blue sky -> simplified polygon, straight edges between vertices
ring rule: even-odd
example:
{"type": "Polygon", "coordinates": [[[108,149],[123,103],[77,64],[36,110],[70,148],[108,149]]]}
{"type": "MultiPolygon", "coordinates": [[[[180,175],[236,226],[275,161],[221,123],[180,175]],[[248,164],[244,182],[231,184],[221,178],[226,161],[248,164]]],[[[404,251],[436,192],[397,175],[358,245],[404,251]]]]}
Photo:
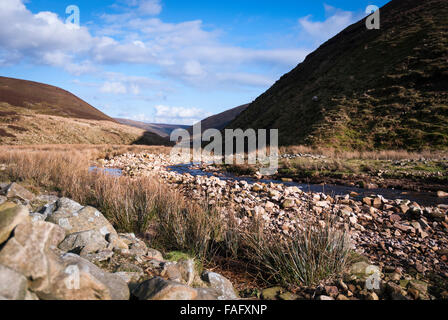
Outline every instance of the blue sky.
{"type": "Polygon", "coordinates": [[[389,1],[339,0],[316,1],[282,0],[273,1],[263,0],[191,1],[179,0],[61,0],[0,0],[0,75],[48,83],[70,91],[102,111],[112,116],[150,122],[189,124],[208,116],[254,100],[284,74],[292,69],[321,44],[351,24],[366,16],[365,9],[371,3],[380,7],[389,1]],[[67,22],[66,7],[74,4],[80,9],[80,28],[75,28],[67,22]]]}

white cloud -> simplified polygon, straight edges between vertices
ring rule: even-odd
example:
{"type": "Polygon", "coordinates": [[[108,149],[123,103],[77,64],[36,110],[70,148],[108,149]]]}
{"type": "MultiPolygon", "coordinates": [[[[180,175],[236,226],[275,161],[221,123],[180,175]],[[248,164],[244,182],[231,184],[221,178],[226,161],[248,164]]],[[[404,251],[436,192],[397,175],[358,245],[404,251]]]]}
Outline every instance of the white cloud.
{"type": "Polygon", "coordinates": [[[264,87],[272,85],[275,81],[274,79],[261,75],[257,74],[245,73],[217,73],[216,76],[219,81],[251,86],[259,86],[264,87]]]}
{"type": "Polygon", "coordinates": [[[103,86],[101,87],[100,91],[104,93],[121,94],[126,94],[127,92],[127,88],[122,83],[118,82],[105,82],[103,86]]]}
{"type": "Polygon", "coordinates": [[[159,123],[179,124],[184,125],[192,125],[197,122],[211,115],[203,110],[196,108],[175,107],[169,106],[159,105],[154,107],[156,112],[153,121],[159,123]]]}
{"type": "Polygon", "coordinates": [[[141,14],[148,15],[156,15],[160,14],[162,10],[162,6],[160,0],[141,0],[138,5],[138,9],[141,14]]]}
{"type": "Polygon", "coordinates": [[[328,5],[324,4],[325,11],[327,18],[323,21],[313,21],[311,15],[306,16],[299,19],[299,23],[302,28],[307,35],[312,37],[313,41],[320,43],[327,40],[331,38],[350,25],[356,22],[363,17],[361,14],[356,14],[353,12],[348,11],[344,11],[328,5]]]}

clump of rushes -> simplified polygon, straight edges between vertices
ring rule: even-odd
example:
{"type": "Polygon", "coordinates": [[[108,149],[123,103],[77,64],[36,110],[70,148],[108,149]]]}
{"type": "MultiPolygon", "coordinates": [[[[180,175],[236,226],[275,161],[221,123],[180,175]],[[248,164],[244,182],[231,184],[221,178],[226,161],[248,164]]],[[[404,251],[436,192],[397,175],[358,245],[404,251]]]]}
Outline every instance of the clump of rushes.
{"type": "Polygon", "coordinates": [[[216,208],[205,205],[200,205],[192,203],[187,203],[181,196],[176,194],[176,200],[169,202],[165,202],[157,211],[156,216],[157,234],[155,239],[160,246],[169,250],[178,250],[192,254],[201,260],[207,260],[213,258],[219,249],[219,245],[224,239],[226,230],[226,226],[220,213],[216,208]]]}
{"type": "Polygon", "coordinates": [[[242,236],[245,248],[245,255],[258,270],[263,280],[271,284],[279,284],[290,287],[302,285],[309,286],[331,278],[341,273],[347,265],[351,251],[349,237],[343,232],[334,228],[331,223],[327,223],[325,227],[310,225],[304,231],[295,233],[287,237],[282,237],[265,233],[260,225],[246,232],[242,236]]]}

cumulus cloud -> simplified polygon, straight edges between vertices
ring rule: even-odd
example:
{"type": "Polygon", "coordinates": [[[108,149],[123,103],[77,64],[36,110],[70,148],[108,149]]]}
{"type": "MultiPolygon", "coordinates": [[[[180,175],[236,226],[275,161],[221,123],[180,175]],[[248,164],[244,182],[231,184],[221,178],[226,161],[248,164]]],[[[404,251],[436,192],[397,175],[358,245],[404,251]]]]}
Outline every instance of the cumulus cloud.
{"type": "Polygon", "coordinates": [[[203,110],[196,108],[175,107],[162,105],[155,106],[155,111],[154,122],[163,123],[171,123],[185,125],[192,125],[206,117],[210,116],[211,114],[206,112],[203,110]]]}
{"type": "Polygon", "coordinates": [[[105,82],[103,86],[101,87],[100,91],[103,93],[122,94],[126,94],[127,92],[127,88],[120,82],[105,82]]]}
{"type": "Polygon", "coordinates": [[[324,7],[327,18],[323,21],[313,21],[312,16],[310,15],[303,17],[299,19],[299,23],[302,28],[307,35],[312,37],[315,42],[318,43],[328,40],[347,27],[362,18],[362,14],[357,14],[353,12],[349,11],[344,11],[331,6],[325,4],[324,7]]]}

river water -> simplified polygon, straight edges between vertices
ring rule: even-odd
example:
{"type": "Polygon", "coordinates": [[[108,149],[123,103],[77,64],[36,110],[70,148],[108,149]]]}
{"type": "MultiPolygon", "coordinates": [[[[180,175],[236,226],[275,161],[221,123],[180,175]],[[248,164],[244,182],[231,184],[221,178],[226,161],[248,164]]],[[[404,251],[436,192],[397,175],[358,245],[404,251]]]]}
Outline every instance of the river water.
{"type": "MultiPolygon", "coordinates": [[[[370,196],[375,196],[380,195],[389,200],[404,199],[416,202],[424,206],[434,206],[440,204],[448,204],[448,198],[439,198],[435,193],[406,191],[394,189],[364,189],[355,187],[343,186],[339,185],[305,184],[294,182],[285,182],[278,180],[268,180],[264,179],[260,180],[244,177],[237,177],[228,173],[219,173],[218,177],[223,180],[228,180],[246,181],[250,184],[259,183],[267,183],[282,184],[288,186],[296,186],[306,192],[324,193],[332,196],[337,195],[344,195],[349,194],[352,192],[359,194],[358,199],[370,196]]],[[[169,170],[182,174],[188,173],[193,176],[206,176],[208,177],[215,176],[215,172],[206,172],[196,168],[190,164],[182,164],[168,167],[169,170]]]]}

